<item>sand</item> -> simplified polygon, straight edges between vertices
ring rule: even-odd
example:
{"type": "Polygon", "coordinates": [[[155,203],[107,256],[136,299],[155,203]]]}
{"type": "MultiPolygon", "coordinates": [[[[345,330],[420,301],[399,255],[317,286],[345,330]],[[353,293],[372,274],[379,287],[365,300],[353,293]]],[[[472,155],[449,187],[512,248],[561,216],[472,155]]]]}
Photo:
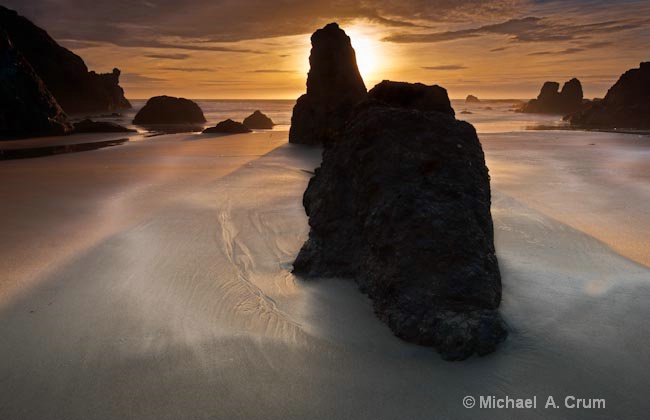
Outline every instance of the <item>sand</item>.
{"type": "Polygon", "coordinates": [[[650,317],[649,205],[650,139],[638,136],[556,131],[481,135],[492,177],[496,243],[505,285],[502,311],[513,332],[496,354],[459,363],[442,362],[434,351],[399,341],[373,314],[371,304],[348,279],[301,280],[287,270],[309,231],[300,198],[320,155],[320,149],[286,144],[287,132],[260,133],[222,137],[187,134],[161,136],[94,151],[39,158],[0,162],[0,221],[0,419],[396,419],[507,419],[643,419],[649,411],[650,363],[647,321],[650,317]],[[464,409],[461,401],[465,395],[539,399],[538,409],[464,409]],[[566,396],[606,399],[606,409],[543,409],[549,394],[562,406],[566,396]]]}

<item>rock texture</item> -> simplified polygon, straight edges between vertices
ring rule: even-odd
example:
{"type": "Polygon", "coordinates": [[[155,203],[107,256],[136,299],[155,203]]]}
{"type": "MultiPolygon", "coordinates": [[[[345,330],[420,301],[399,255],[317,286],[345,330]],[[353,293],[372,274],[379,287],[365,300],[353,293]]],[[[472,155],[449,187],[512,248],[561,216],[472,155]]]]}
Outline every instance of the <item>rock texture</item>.
{"type": "Polygon", "coordinates": [[[218,123],[215,127],[211,127],[204,130],[203,133],[214,133],[231,134],[248,133],[252,131],[252,130],[243,124],[232,120],[233,119],[228,119],[218,123]]]}
{"type": "Polygon", "coordinates": [[[65,114],[55,99],[21,53],[14,48],[7,34],[0,29],[0,138],[7,139],[33,136],[56,135],[62,135],[67,133],[72,129],[65,114]]]}
{"type": "Polygon", "coordinates": [[[480,103],[480,102],[479,98],[473,95],[468,95],[466,98],[466,103],[480,103]]]}
{"type": "Polygon", "coordinates": [[[275,125],[273,121],[267,116],[257,109],[254,113],[247,117],[243,121],[243,125],[251,129],[272,129],[275,125]]]}
{"type": "Polygon", "coordinates": [[[639,68],[628,70],[619,79],[608,91],[604,99],[600,101],[594,101],[587,108],[572,115],[567,118],[573,126],[589,128],[607,128],[650,129],[650,62],[642,62],[639,68]]]}
{"type": "Polygon", "coordinates": [[[564,84],[561,91],[559,91],[559,83],[555,82],[545,82],[537,98],[530,101],[524,105],[521,111],[527,113],[563,114],[564,115],[578,111],[583,108],[583,92],[581,84],[578,79],[574,78],[564,84]]]}
{"type": "MultiPolygon", "coordinates": [[[[417,94],[409,106],[399,107],[404,101],[384,101],[370,99],[356,108],[339,140],[325,145],[322,164],[310,181],[303,200],[311,231],[294,263],[294,272],[306,276],[332,276],[355,277],[362,290],[372,299],[376,313],[399,337],[412,342],[435,347],[447,360],[462,360],[475,353],[482,355],[492,352],[507,335],[506,327],[497,311],[501,297],[501,279],[493,241],[493,227],[490,210],[490,183],[482,149],[474,128],[468,123],[456,120],[450,110],[439,111],[439,95],[425,96],[431,101],[419,100],[417,94]]],[[[422,86],[387,83],[375,92],[422,92],[422,86]]]]}
{"type": "Polygon", "coordinates": [[[12,10],[0,6],[0,27],[6,31],[15,48],[19,50],[30,64],[63,109],[68,113],[84,113],[112,111],[131,107],[119,83],[120,70],[114,69],[111,73],[99,74],[88,70],[84,62],[80,57],[58,44],[46,32],[12,10]]]}
{"type": "Polygon", "coordinates": [[[169,124],[194,124],[207,122],[200,107],[193,101],[183,98],[179,98],[167,96],[157,96],[149,99],[145,105],[136,115],[133,121],[134,124],[142,125],[169,124]]]}
{"type": "Polygon", "coordinates": [[[408,109],[415,109],[423,111],[435,111],[454,116],[455,112],[452,107],[446,89],[436,85],[429,86],[419,83],[396,82],[392,81],[384,80],[371,89],[368,93],[367,98],[372,101],[376,101],[389,106],[408,109]]]}
{"type": "Polygon", "coordinates": [[[85,119],[79,122],[74,123],[74,133],[99,133],[118,132],[125,133],[130,132],[134,132],[137,130],[130,129],[122,126],[118,124],[112,122],[100,121],[94,121],[90,119],[85,119]]]}
{"type": "Polygon", "coordinates": [[[355,52],[351,45],[350,39],[336,23],[332,23],[316,31],[311,38],[312,47],[310,57],[310,68],[307,81],[307,92],[298,99],[293,110],[289,139],[290,143],[313,144],[323,144],[332,140],[342,129],[354,106],[366,96],[366,88],[357,66],[355,52]]]}

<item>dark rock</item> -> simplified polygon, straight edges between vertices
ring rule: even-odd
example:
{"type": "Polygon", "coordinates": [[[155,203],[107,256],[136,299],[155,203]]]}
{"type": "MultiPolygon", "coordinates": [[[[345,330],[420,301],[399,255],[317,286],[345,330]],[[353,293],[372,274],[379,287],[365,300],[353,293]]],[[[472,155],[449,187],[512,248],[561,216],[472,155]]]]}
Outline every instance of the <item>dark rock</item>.
{"type": "Polygon", "coordinates": [[[247,117],[243,121],[243,125],[251,129],[272,129],[275,125],[273,121],[269,117],[262,113],[258,109],[254,113],[247,117]]]}
{"type": "Polygon", "coordinates": [[[289,139],[290,143],[315,144],[323,144],[332,140],[342,129],[354,106],[366,96],[366,88],[357,66],[355,52],[350,43],[350,39],[336,23],[331,23],[315,32],[311,38],[312,47],[310,57],[310,69],[307,81],[307,92],[298,99],[293,110],[289,139]]]}
{"type": "Polygon", "coordinates": [[[587,108],[567,117],[572,126],[590,128],[607,128],[650,129],[650,62],[643,62],[638,69],[632,69],[625,72],[609,90],[603,100],[594,100],[587,108]]]}
{"type": "Polygon", "coordinates": [[[369,91],[367,97],[371,100],[377,101],[389,106],[424,111],[438,111],[449,115],[454,116],[454,111],[450,103],[447,92],[445,89],[437,85],[428,86],[420,83],[415,83],[397,82],[384,80],[369,91]]]}
{"type": "Polygon", "coordinates": [[[133,121],[134,124],[142,125],[157,124],[189,124],[202,123],[206,121],[201,108],[194,102],[188,99],[165,96],[157,96],[149,99],[145,105],[136,115],[133,121]]]}
{"type": "Polygon", "coordinates": [[[131,107],[119,83],[120,70],[114,69],[111,73],[99,74],[88,70],[84,62],[80,57],[55,42],[46,32],[12,10],[0,6],[0,25],[8,34],[15,48],[19,50],[30,64],[63,109],[68,113],[105,112],[131,107]]]}
{"type": "Polygon", "coordinates": [[[72,129],[65,114],[57,102],[28,62],[17,49],[15,49],[6,33],[0,30],[0,138],[8,139],[35,136],[62,135],[67,133],[72,129]]]}
{"type": "Polygon", "coordinates": [[[363,291],[372,299],[376,313],[400,337],[408,341],[435,347],[446,360],[462,360],[475,353],[482,355],[493,351],[507,335],[505,325],[497,311],[501,298],[501,279],[493,241],[493,227],[490,210],[491,200],[489,178],[480,142],[472,125],[455,119],[451,113],[394,107],[376,100],[370,100],[356,108],[339,140],[325,145],[322,164],[310,181],[303,200],[311,229],[309,235],[294,263],[294,272],[305,276],[354,277],[363,291]]]}
{"type": "Polygon", "coordinates": [[[466,103],[480,103],[481,101],[476,96],[472,95],[468,95],[466,98],[466,103]]]}
{"type": "Polygon", "coordinates": [[[243,124],[232,120],[228,118],[227,120],[219,122],[215,127],[211,127],[204,130],[203,133],[214,133],[231,134],[248,133],[252,131],[252,130],[243,124]]]}
{"type": "Polygon", "coordinates": [[[79,122],[74,123],[74,133],[99,133],[120,132],[124,133],[129,132],[136,132],[136,130],[130,129],[120,125],[112,122],[100,121],[94,121],[90,119],[85,119],[79,122]]]}
{"type": "Polygon", "coordinates": [[[561,91],[558,91],[559,87],[559,83],[555,82],[545,82],[537,98],[530,101],[522,107],[521,111],[527,113],[563,114],[567,114],[575,112],[583,108],[583,92],[581,84],[578,79],[574,78],[564,84],[561,91]]]}

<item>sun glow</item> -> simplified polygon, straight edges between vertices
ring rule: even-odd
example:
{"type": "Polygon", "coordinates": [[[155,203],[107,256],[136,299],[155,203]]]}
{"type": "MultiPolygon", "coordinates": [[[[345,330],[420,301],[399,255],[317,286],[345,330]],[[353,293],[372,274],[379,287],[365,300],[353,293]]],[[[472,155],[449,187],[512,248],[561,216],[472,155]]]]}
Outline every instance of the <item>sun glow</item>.
{"type": "Polygon", "coordinates": [[[381,42],[378,34],[376,28],[369,26],[359,24],[348,28],[344,28],[351,40],[352,45],[355,50],[357,63],[360,72],[366,83],[373,81],[381,77],[382,70],[384,67],[385,61],[382,53],[381,42]]]}

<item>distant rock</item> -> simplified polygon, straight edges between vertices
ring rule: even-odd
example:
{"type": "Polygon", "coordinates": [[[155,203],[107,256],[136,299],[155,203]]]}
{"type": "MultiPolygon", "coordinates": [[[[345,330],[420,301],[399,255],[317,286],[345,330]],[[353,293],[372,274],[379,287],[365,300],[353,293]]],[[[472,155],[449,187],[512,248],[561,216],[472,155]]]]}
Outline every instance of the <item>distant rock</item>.
{"type": "Polygon", "coordinates": [[[243,124],[232,120],[228,118],[227,120],[219,122],[215,127],[211,127],[204,130],[203,133],[212,133],[231,134],[248,133],[252,131],[252,130],[243,124]]]}
{"type": "Polygon", "coordinates": [[[478,97],[475,96],[470,94],[470,95],[467,96],[465,101],[467,102],[465,103],[479,103],[481,102],[478,97]]]}
{"type": "Polygon", "coordinates": [[[351,44],[350,39],[336,23],[331,23],[316,31],[311,37],[312,48],[309,60],[310,66],[307,82],[307,92],[298,99],[293,110],[289,139],[290,143],[315,144],[322,144],[330,142],[342,129],[353,107],[366,96],[366,88],[357,66],[355,52],[351,44]]]}
{"type": "Polygon", "coordinates": [[[521,112],[528,113],[560,114],[564,115],[575,112],[583,108],[583,92],[581,84],[578,79],[574,78],[564,84],[561,91],[558,91],[559,87],[559,83],[555,82],[545,82],[537,98],[530,101],[522,107],[521,112]]]}
{"type": "Polygon", "coordinates": [[[62,135],[70,132],[72,127],[67,121],[67,117],[53,96],[25,58],[13,45],[6,32],[0,30],[0,138],[9,139],[36,136],[62,135]]]}
{"type": "Polygon", "coordinates": [[[157,96],[149,99],[145,105],[136,115],[132,124],[142,125],[161,124],[193,124],[207,122],[200,107],[194,102],[189,99],[166,96],[157,96]]]}
{"type": "Polygon", "coordinates": [[[650,129],[650,62],[642,62],[639,68],[627,70],[608,91],[605,97],[601,100],[595,100],[585,109],[567,117],[572,126],[588,128],[650,129]]]}
{"type": "Polygon", "coordinates": [[[85,119],[79,122],[74,123],[74,133],[100,133],[119,132],[123,133],[132,132],[136,132],[136,130],[130,129],[122,126],[118,124],[112,122],[100,121],[94,121],[90,119],[85,119]]]}
{"type": "Polygon", "coordinates": [[[243,125],[251,129],[272,129],[275,125],[273,121],[267,116],[257,109],[254,113],[247,117],[243,121],[243,125]]]}
{"type": "Polygon", "coordinates": [[[447,92],[445,89],[437,85],[428,86],[420,83],[415,83],[397,82],[384,80],[369,91],[367,97],[371,100],[377,101],[392,107],[396,107],[408,109],[416,109],[422,111],[438,111],[449,115],[454,116],[454,111],[450,103],[447,92]]]}
{"type": "MultiPolygon", "coordinates": [[[[322,164],[310,181],[303,199],[311,231],[294,263],[294,273],[311,277],[354,277],[362,290],[372,299],[376,313],[400,337],[408,341],[435,347],[446,360],[462,360],[475,353],[481,355],[492,352],[507,335],[505,325],[497,311],[501,298],[501,279],[493,241],[489,176],[480,142],[472,125],[456,120],[447,108],[430,111],[417,93],[423,91],[420,85],[405,86],[388,84],[415,95],[410,102],[401,95],[376,95],[371,92],[394,92],[390,89],[371,90],[370,99],[356,107],[338,141],[325,144],[322,164]],[[382,102],[376,96],[390,99],[382,102]]],[[[437,104],[444,103],[435,95],[437,104]]]]}
{"type": "Polygon", "coordinates": [[[6,31],[14,46],[27,60],[63,109],[69,114],[76,113],[101,112],[112,111],[132,107],[124,95],[123,89],[119,85],[120,70],[114,69],[111,73],[99,74],[88,70],[84,62],[80,57],[58,44],[46,32],[12,10],[0,5],[0,27],[6,31]]]}

